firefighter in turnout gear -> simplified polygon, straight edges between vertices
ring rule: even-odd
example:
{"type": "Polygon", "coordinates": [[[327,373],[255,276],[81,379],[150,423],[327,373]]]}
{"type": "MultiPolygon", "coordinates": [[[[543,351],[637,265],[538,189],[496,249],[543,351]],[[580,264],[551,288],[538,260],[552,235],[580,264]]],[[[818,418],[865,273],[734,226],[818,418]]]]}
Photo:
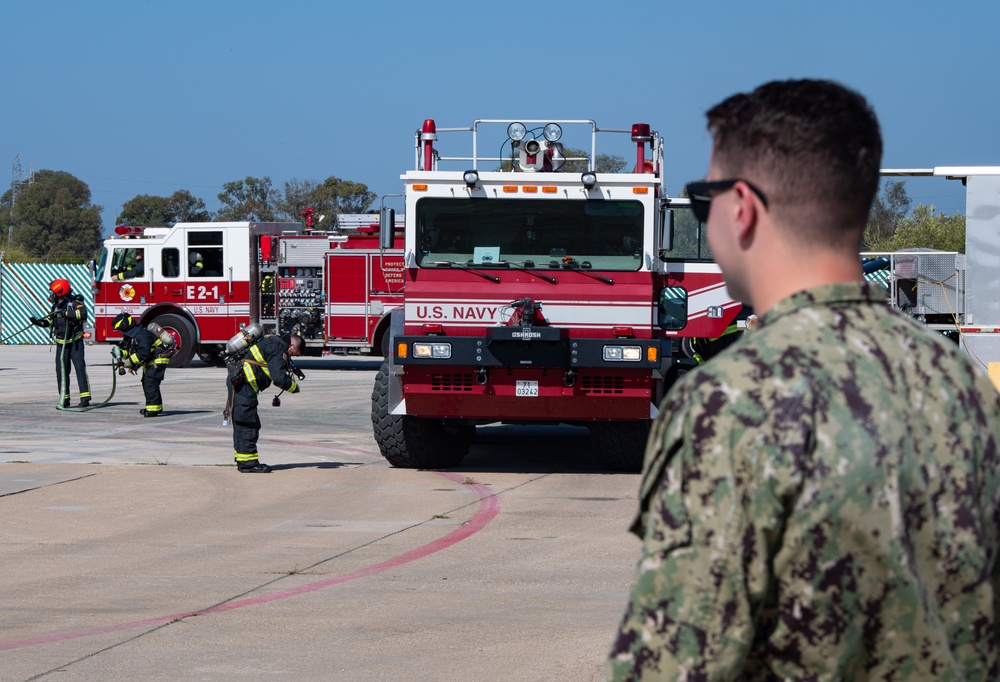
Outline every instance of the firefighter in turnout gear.
{"type": "Polygon", "coordinates": [[[278,388],[291,393],[300,392],[293,375],[301,377],[288,358],[302,355],[303,339],[296,333],[288,337],[268,336],[250,346],[242,362],[231,364],[227,381],[229,402],[228,406],[232,413],[234,446],[234,456],[239,473],[269,473],[272,468],[258,460],[257,443],[261,426],[258,413],[258,394],[268,388],[272,383],[278,388]]]}
{"type": "Polygon", "coordinates": [[[49,286],[50,290],[49,300],[51,304],[51,311],[43,318],[29,317],[30,322],[34,325],[51,329],[50,333],[57,347],[55,365],[61,408],[70,408],[70,365],[74,368],[79,388],[80,402],[76,407],[83,408],[90,406],[91,393],[84,352],[83,329],[87,316],[86,308],[82,296],[72,294],[69,280],[61,278],[52,281],[49,286]]]}
{"type": "Polygon", "coordinates": [[[160,416],[163,410],[160,386],[170,359],[171,351],[155,334],[143,327],[128,313],[122,312],[113,320],[113,329],[121,333],[125,339],[120,343],[126,368],[134,373],[141,367],[143,372],[141,381],[146,403],[140,414],[147,418],[160,416]]]}
{"type": "Polygon", "coordinates": [[[122,281],[128,279],[138,278],[144,276],[144,249],[138,248],[140,249],[135,249],[134,262],[133,266],[126,270],[117,273],[113,278],[122,281]]]}

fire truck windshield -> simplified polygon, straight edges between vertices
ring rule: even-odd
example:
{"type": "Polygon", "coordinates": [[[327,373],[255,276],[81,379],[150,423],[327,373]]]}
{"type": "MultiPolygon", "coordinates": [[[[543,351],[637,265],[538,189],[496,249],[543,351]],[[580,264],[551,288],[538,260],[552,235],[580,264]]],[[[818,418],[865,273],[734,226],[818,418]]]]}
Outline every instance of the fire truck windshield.
{"type": "Polygon", "coordinates": [[[97,280],[101,279],[105,269],[108,259],[109,253],[107,247],[102,247],[100,257],[95,271],[97,280]]]}
{"type": "Polygon", "coordinates": [[[578,201],[539,199],[472,200],[427,197],[416,202],[418,262],[421,267],[439,267],[440,262],[463,263],[479,268],[520,266],[527,268],[574,268],[603,271],[637,271],[642,264],[644,208],[639,201],[578,201]]]}

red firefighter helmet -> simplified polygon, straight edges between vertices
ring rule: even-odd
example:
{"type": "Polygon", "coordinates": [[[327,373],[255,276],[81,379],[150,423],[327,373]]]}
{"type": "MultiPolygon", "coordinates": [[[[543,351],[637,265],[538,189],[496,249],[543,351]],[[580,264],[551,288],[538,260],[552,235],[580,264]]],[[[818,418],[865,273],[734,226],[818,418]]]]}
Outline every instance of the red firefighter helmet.
{"type": "Polygon", "coordinates": [[[71,284],[67,279],[61,278],[52,281],[49,286],[50,291],[57,297],[62,297],[71,293],[71,284]]]}

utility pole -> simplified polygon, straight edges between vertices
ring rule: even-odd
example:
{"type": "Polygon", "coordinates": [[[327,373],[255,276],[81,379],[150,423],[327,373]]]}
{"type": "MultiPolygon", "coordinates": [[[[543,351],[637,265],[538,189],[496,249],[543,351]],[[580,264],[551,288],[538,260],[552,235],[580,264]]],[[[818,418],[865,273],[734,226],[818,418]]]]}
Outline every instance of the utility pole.
{"type": "Polygon", "coordinates": [[[14,217],[14,210],[23,172],[19,155],[15,155],[12,165],[11,196],[11,211],[9,221],[7,245],[8,250],[10,249],[12,240],[12,235],[15,224],[14,217]]]}

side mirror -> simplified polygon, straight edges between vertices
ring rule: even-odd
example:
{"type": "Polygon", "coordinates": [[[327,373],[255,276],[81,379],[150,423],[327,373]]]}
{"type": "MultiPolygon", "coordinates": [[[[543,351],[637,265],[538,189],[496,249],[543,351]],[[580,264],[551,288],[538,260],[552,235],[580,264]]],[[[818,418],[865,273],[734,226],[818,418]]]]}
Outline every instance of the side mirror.
{"type": "Polygon", "coordinates": [[[379,243],[380,249],[384,250],[392,248],[394,241],[395,219],[395,211],[391,208],[383,207],[380,212],[379,229],[379,243]]]}
{"type": "Polygon", "coordinates": [[[657,323],[662,329],[669,331],[678,331],[684,328],[688,321],[688,293],[682,286],[663,287],[660,293],[659,299],[657,323]]]}

